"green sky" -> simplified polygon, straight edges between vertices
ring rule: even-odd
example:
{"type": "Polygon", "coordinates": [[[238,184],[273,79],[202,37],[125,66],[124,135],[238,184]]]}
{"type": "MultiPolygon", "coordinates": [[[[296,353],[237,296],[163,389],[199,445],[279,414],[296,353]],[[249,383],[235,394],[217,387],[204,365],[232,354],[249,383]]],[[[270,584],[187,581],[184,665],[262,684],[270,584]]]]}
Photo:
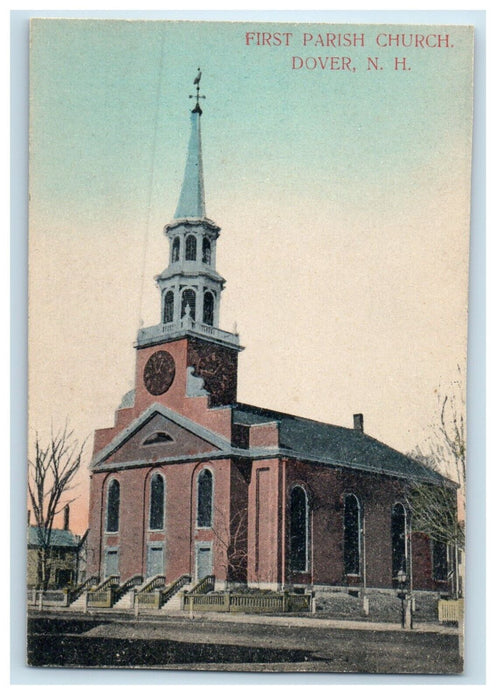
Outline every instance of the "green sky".
{"type": "MultiPolygon", "coordinates": [[[[327,199],[337,187],[356,204],[357,188],[378,187],[396,182],[398,190],[413,171],[444,161],[447,172],[462,140],[468,140],[467,120],[470,113],[470,32],[463,27],[437,28],[437,32],[450,35],[453,49],[379,49],[374,42],[377,32],[397,32],[397,28],[361,25],[367,44],[364,48],[326,48],[301,45],[302,25],[264,25],[263,31],[293,31],[292,46],[246,46],[244,36],[254,26],[246,23],[39,20],[33,25],[31,67],[33,155],[32,162],[32,196],[61,211],[70,206],[77,213],[104,206],[136,211],[140,197],[149,198],[150,164],[155,158],[154,196],[166,217],[174,208],[176,194],[166,186],[180,177],[188,126],[184,114],[188,104],[187,96],[198,63],[204,72],[202,86],[207,94],[204,122],[209,134],[205,144],[207,185],[215,200],[221,186],[258,191],[262,180],[299,190],[300,196],[327,199]],[[351,56],[358,71],[291,70],[293,56],[351,56]],[[391,67],[395,56],[408,59],[412,71],[394,71],[391,67]],[[379,57],[384,69],[380,72],[366,70],[366,56],[379,57]]],[[[350,31],[350,25],[307,25],[304,30],[313,34],[350,31]]]]}
{"type": "Polygon", "coordinates": [[[166,266],[168,251],[161,229],[172,218],[179,194],[189,135],[192,82],[199,65],[202,70],[202,126],[207,214],[223,228],[218,247],[218,271],[228,280],[221,306],[221,326],[230,331],[236,321],[245,349],[240,358],[239,400],[349,426],[353,412],[365,412],[365,431],[405,451],[421,441],[436,410],[436,389],[455,377],[457,365],[465,366],[471,128],[472,36],[470,28],[367,25],[300,25],[194,22],[58,20],[35,20],[32,26],[30,76],[30,430],[43,430],[68,418],[80,436],[110,424],[121,395],[131,387],[134,374],[134,338],[141,319],[146,325],[158,322],[159,298],[152,278],[166,266]],[[377,33],[449,34],[451,48],[377,48],[377,33]],[[365,33],[366,47],[302,47],[302,32],[365,33]],[[356,71],[292,70],[292,57],[349,56],[356,71]],[[293,31],[291,46],[245,46],[245,31],[293,31]],[[379,58],[383,71],[367,70],[367,56],[379,58]],[[411,71],[394,70],[394,57],[406,58],[411,71]]]}

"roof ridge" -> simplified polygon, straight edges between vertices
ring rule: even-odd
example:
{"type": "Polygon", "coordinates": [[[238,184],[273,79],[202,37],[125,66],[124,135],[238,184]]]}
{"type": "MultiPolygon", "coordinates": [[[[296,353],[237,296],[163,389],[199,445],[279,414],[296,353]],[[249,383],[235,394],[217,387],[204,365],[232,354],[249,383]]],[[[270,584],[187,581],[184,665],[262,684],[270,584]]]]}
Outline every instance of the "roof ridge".
{"type": "Polygon", "coordinates": [[[287,413],[273,409],[269,409],[253,405],[247,404],[240,402],[234,403],[236,404],[231,404],[231,408],[242,408],[253,409],[264,412],[271,413],[290,418],[307,421],[312,423],[316,423],[321,425],[328,426],[345,430],[354,431],[354,428],[349,428],[345,426],[341,426],[333,423],[328,423],[315,419],[297,415],[287,413]]]}
{"type": "Polygon", "coordinates": [[[355,429],[342,426],[313,419],[264,408],[248,404],[238,402],[232,405],[233,410],[237,408],[241,410],[246,409],[248,411],[260,412],[269,414],[267,417],[281,416],[293,419],[297,421],[303,421],[308,424],[320,426],[342,431],[350,435],[360,435],[368,441],[389,451],[408,461],[413,466],[420,470],[425,476],[434,475],[442,479],[446,479],[451,480],[440,472],[427,466],[409,455],[373,436],[355,429]]]}

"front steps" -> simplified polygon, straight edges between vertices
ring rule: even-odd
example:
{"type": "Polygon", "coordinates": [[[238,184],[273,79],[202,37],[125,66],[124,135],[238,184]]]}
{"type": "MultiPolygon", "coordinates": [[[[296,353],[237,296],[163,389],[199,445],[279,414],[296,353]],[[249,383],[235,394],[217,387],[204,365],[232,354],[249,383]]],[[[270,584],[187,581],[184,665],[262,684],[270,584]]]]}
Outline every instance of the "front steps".
{"type": "Polygon", "coordinates": [[[184,584],[160,609],[166,613],[175,612],[180,612],[182,609],[182,601],[183,593],[185,589],[188,584],[184,584]]]}
{"type": "MultiPolygon", "coordinates": [[[[314,600],[314,617],[341,620],[368,620],[372,622],[398,622],[401,615],[401,602],[395,590],[381,589],[368,589],[366,592],[368,611],[366,612],[361,592],[357,589],[333,588],[320,589],[316,588],[314,600]]],[[[82,613],[86,612],[93,613],[108,611],[119,613],[134,613],[141,616],[156,615],[170,615],[188,614],[188,609],[182,609],[182,597],[185,590],[191,587],[191,583],[184,583],[165,604],[158,609],[138,606],[135,600],[135,590],[129,590],[110,608],[86,607],[86,590],[68,607],[59,609],[63,611],[82,613]]],[[[415,607],[413,614],[414,623],[438,623],[438,609],[439,593],[427,591],[414,591],[415,607]]]]}
{"type": "Polygon", "coordinates": [[[134,591],[130,590],[119,598],[112,607],[113,610],[128,610],[133,607],[134,599],[134,591]]]}
{"type": "Polygon", "coordinates": [[[86,592],[83,592],[79,597],[70,604],[69,609],[72,611],[80,611],[82,612],[86,610],[86,592]]]}

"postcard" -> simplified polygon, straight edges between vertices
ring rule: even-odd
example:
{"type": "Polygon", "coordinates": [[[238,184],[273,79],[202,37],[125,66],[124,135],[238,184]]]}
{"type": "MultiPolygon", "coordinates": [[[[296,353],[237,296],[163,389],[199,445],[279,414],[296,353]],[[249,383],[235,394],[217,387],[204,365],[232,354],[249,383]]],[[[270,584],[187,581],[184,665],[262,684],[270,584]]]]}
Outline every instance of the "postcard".
{"type": "Polygon", "coordinates": [[[37,667],[344,673],[457,674],[463,671],[466,440],[465,408],[474,31],[472,26],[174,21],[40,18],[31,20],[30,48],[29,283],[29,356],[28,623],[27,664],[37,667]]]}

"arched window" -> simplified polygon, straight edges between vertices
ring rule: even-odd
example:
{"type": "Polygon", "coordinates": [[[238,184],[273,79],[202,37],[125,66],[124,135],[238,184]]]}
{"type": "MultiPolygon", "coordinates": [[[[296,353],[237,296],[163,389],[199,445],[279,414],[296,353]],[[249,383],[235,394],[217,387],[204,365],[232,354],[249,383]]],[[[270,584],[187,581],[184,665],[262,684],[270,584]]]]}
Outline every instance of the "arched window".
{"type": "Polygon", "coordinates": [[[197,527],[211,527],[212,523],[213,489],[213,478],[212,474],[207,468],[201,471],[198,477],[197,502],[197,527]]]}
{"type": "Polygon", "coordinates": [[[172,261],[173,263],[179,261],[180,253],[180,239],[179,237],[175,237],[173,241],[172,250],[172,261]]]}
{"type": "Polygon", "coordinates": [[[393,506],[391,518],[391,533],[392,555],[392,574],[393,578],[397,577],[398,571],[403,570],[407,574],[407,516],[405,508],[401,503],[397,503],[393,506]]]}
{"type": "Polygon", "coordinates": [[[108,488],[107,495],[106,522],[106,532],[118,532],[119,528],[120,493],[120,485],[117,480],[113,479],[110,483],[108,488]]]}
{"type": "Polygon", "coordinates": [[[209,265],[211,264],[211,244],[208,238],[203,238],[202,247],[202,262],[209,265]]]}
{"type": "Polygon", "coordinates": [[[214,297],[212,292],[208,291],[204,293],[203,318],[203,323],[208,325],[213,326],[214,320],[214,297]]]}
{"type": "Polygon", "coordinates": [[[174,441],[172,437],[167,433],[163,431],[155,431],[145,439],[142,444],[145,446],[147,445],[151,445],[159,443],[169,443],[174,441]]]}
{"type": "Polygon", "coordinates": [[[162,530],[164,527],[164,506],[165,486],[163,477],[156,472],[151,479],[150,492],[149,526],[153,530],[162,530]]]}
{"type": "Polygon", "coordinates": [[[189,313],[192,319],[195,320],[196,306],[196,295],[194,291],[190,289],[185,289],[182,294],[181,313],[181,317],[185,317],[187,308],[189,307],[189,313]]]}
{"type": "Polygon", "coordinates": [[[170,290],[165,294],[164,301],[164,323],[169,323],[173,321],[174,305],[174,293],[170,290]]]}
{"type": "Polygon", "coordinates": [[[185,256],[186,260],[196,260],[196,252],[197,246],[196,237],[193,235],[189,235],[186,239],[186,254],[185,256]]]}
{"type": "Polygon", "coordinates": [[[290,562],[292,571],[306,572],[308,568],[308,510],[307,497],[303,488],[299,486],[295,486],[291,491],[290,506],[290,562]]]}
{"type": "Polygon", "coordinates": [[[360,544],[361,526],[361,521],[360,506],[357,497],[353,494],[347,494],[344,500],[344,573],[347,575],[360,575],[360,560],[361,548],[360,544]]]}

